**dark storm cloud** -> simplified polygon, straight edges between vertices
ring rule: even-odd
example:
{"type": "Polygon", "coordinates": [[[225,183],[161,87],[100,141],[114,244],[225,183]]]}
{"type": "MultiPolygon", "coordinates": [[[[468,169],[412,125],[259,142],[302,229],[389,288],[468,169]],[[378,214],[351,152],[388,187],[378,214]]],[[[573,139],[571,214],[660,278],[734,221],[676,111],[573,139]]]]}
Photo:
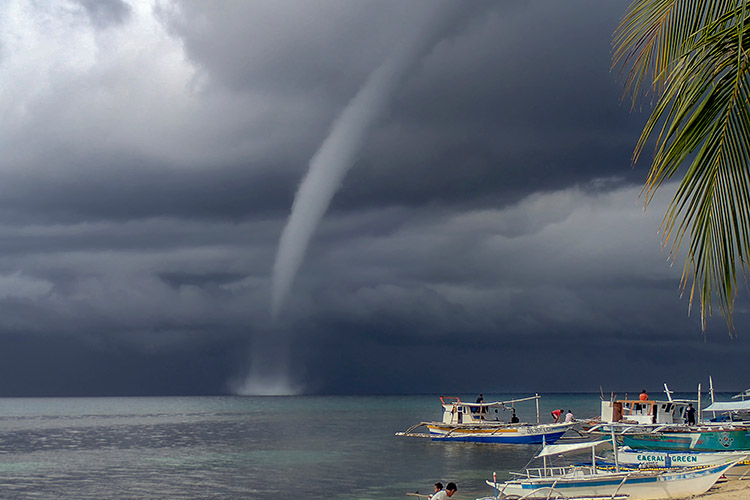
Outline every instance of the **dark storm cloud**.
{"type": "MultiPolygon", "coordinates": [[[[533,3],[524,9],[512,2],[467,2],[466,15],[413,71],[382,123],[368,140],[366,150],[345,182],[346,188],[334,199],[334,208],[390,204],[422,205],[431,201],[461,203],[483,199],[493,204],[506,198],[512,202],[532,190],[551,189],[596,176],[629,175],[632,182],[642,178],[628,169],[633,137],[642,121],[619,102],[621,90],[610,73],[610,36],[621,11],[601,2],[533,3]],[[535,26],[531,37],[527,26],[535,26]],[[586,158],[578,153],[585,148],[586,158]]],[[[236,4],[221,10],[198,3],[184,3],[179,14],[168,17],[186,44],[187,52],[209,76],[214,85],[226,85],[239,91],[304,96],[320,105],[316,112],[324,123],[329,123],[365,80],[394,43],[389,43],[424,8],[424,4],[323,2],[288,15],[283,8],[269,9],[258,3],[236,4]],[[383,29],[376,21],[395,8],[401,13],[383,29]],[[264,44],[266,32],[280,27],[285,36],[264,44]],[[199,30],[188,23],[190,16],[204,19],[199,30]],[[207,27],[213,24],[224,27],[219,36],[207,27]],[[350,36],[345,45],[338,42],[340,36],[350,36]],[[325,98],[318,92],[332,92],[325,98]]],[[[321,141],[326,131],[312,130],[321,141]]]]}
{"type": "Polygon", "coordinates": [[[559,4],[531,3],[528,9],[505,11],[500,3],[487,16],[473,23],[471,31],[437,47],[397,99],[390,117],[373,138],[364,160],[353,172],[339,198],[341,204],[362,202],[371,196],[403,203],[466,201],[481,199],[494,205],[505,200],[515,201],[529,192],[556,188],[600,176],[629,176],[631,182],[640,182],[640,176],[627,167],[634,138],[641,120],[619,103],[620,89],[609,73],[610,46],[601,42],[608,39],[619,15],[609,4],[581,2],[559,4]],[[534,26],[535,36],[524,36],[528,26],[534,26]],[[586,21],[598,18],[596,26],[586,21]]]}
{"type": "Polygon", "coordinates": [[[166,216],[238,220],[271,212],[287,211],[296,178],[281,169],[268,168],[252,169],[245,165],[219,165],[209,169],[186,170],[155,163],[151,159],[122,155],[115,159],[104,157],[86,158],[80,161],[68,160],[63,174],[58,171],[41,175],[35,172],[23,171],[6,175],[7,184],[1,187],[0,209],[28,217],[32,220],[39,219],[63,221],[137,219],[166,216]]]}
{"type": "MultiPolygon", "coordinates": [[[[482,13],[463,21],[413,72],[379,128],[368,140],[367,147],[333,204],[337,210],[390,203],[422,206],[429,202],[494,204],[517,200],[532,191],[557,188],[596,176],[619,175],[638,182],[642,176],[628,167],[636,120],[619,102],[619,89],[609,73],[609,34],[620,12],[595,2],[575,2],[564,7],[541,3],[529,9],[476,1],[468,11],[482,13]],[[523,39],[518,27],[529,24],[548,36],[523,39]],[[570,27],[577,19],[583,19],[587,29],[570,27]],[[589,26],[588,17],[598,21],[589,26]]],[[[192,160],[202,166],[197,173],[167,166],[181,158],[155,163],[152,158],[134,156],[132,147],[109,157],[111,151],[86,153],[93,143],[77,145],[73,152],[69,141],[42,157],[45,164],[64,164],[64,171],[78,174],[74,177],[25,168],[17,190],[13,182],[7,189],[31,203],[50,203],[41,209],[67,211],[63,204],[70,199],[72,212],[82,211],[90,218],[100,209],[104,218],[113,211],[149,213],[180,209],[188,199],[196,210],[219,210],[204,178],[215,174],[215,184],[231,183],[225,190],[228,210],[252,202],[252,209],[286,211],[294,184],[332,119],[392,46],[387,40],[407,28],[420,9],[401,6],[401,22],[382,31],[378,19],[403,3],[376,5],[330,2],[293,12],[261,3],[238,2],[219,9],[195,2],[163,14],[185,45],[201,77],[279,104],[274,111],[283,117],[301,98],[306,102],[293,119],[303,124],[282,140],[292,147],[281,147],[259,159],[238,155],[232,159],[234,173],[203,150],[192,160]],[[310,85],[316,74],[305,65],[323,68],[325,85],[310,85]],[[30,186],[49,191],[43,196],[26,196],[30,186]],[[332,91],[332,100],[318,100],[315,91],[332,91]],[[354,37],[352,44],[341,44],[339,37],[354,37]],[[124,201],[138,194],[138,203],[124,201]]],[[[253,126],[243,123],[231,133],[240,141],[280,141],[266,136],[278,124],[270,123],[260,137],[253,126]]],[[[50,107],[44,123],[32,122],[35,129],[45,131],[69,114],[57,104],[50,107]]],[[[138,124],[105,124],[120,137],[138,124]]],[[[194,129],[213,128],[196,108],[194,129]]],[[[89,103],[78,113],[96,113],[89,103]]]]}
{"type": "Polygon", "coordinates": [[[678,292],[682,255],[671,268],[668,254],[659,247],[658,228],[668,197],[660,196],[644,215],[639,196],[647,165],[631,168],[630,157],[645,117],[620,101],[622,87],[610,69],[611,35],[626,6],[626,1],[470,1],[436,46],[413,67],[381,113],[312,242],[283,316],[273,325],[269,315],[269,277],[280,234],[302,175],[333,123],[366,81],[432,6],[428,1],[89,2],[11,0],[0,7],[0,105],[5,117],[0,129],[0,358],[1,395],[199,394],[227,392],[256,366],[287,366],[296,385],[312,392],[420,392],[482,389],[487,392],[656,388],[665,381],[678,390],[690,390],[710,373],[728,390],[744,389],[741,359],[746,353],[747,300],[738,302],[737,340],[729,341],[721,319],[713,318],[706,338],[678,292]],[[634,369],[613,368],[612,356],[629,359],[634,369]]]}
{"type": "MultiPolygon", "coordinates": [[[[294,95],[327,96],[333,103],[346,104],[341,101],[343,95],[355,93],[372,70],[393,50],[395,41],[409,31],[430,11],[435,3],[429,1],[403,2],[388,0],[376,2],[351,2],[344,0],[325,0],[313,3],[298,2],[294,0],[281,0],[273,3],[255,2],[226,2],[219,7],[202,2],[183,1],[170,8],[163,9],[162,14],[170,29],[184,41],[187,55],[207,73],[212,86],[227,87],[240,92],[252,92],[257,90],[294,95]]],[[[491,3],[471,1],[463,3],[462,12],[454,19],[452,31],[459,29],[473,17],[484,12],[491,3]]]]}
{"type": "MultiPolygon", "coordinates": [[[[335,324],[339,331],[349,334],[333,336],[307,332],[315,341],[315,353],[305,355],[309,371],[318,376],[312,380],[318,388],[327,392],[349,393],[354,390],[372,393],[389,393],[394,386],[407,393],[462,392],[472,394],[480,391],[501,393],[505,391],[536,392],[541,386],[546,391],[569,391],[574,380],[575,390],[597,392],[601,386],[606,391],[634,393],[644,387],[659,393],[664,382],[685,391],[693,391],[699,382],[706,388],[709,373],[725,387],[743,387],[742,359],[748,348],[746,338],[733,341],[723,337],[707,345],[702,337],[681,335],[666,340],[651,333],[647,338],[639,338],[632,330],[622,331],[616,336],[589,331],[583,332],[566,329],[550,330],[537,334],[476,336],[473,342],[456,330],[452,335],[406,342],[400,336],[383,334],[391,330],[381,327],[377,333],[362,330],[356,325],[335,324]],[[665,357],[664,352],[672,352],[679,363],[665,357]]],[[[679,323],[688,331],[693,325],[681,316],[679,323]]],[[[301,338],[299,350],[309,349],[313,346],[301,338]]]]}
{"type": "Polygon", "coordinates": [[[217,388],[224,387],[227,378],[234,375],[228,368],[244,361],[240,357],[244,351],[244,342],[239,341],[240,335],[220,343],[205,343],[197,347],[179,347],[165,351],[145,352],[128,345],[97,345],[67,336],[62,336],[53,331],[48,335],[41,335],[29,339],[28,335],[6,333],[0,341],[0,375],[6,380],[18,380],[18,382],[3,385],[3,397],[28,397],[98,395],[103,396],[119,395],[123,396],[140,395],[155,396],[167,394],[217,394],[217,388]]]}

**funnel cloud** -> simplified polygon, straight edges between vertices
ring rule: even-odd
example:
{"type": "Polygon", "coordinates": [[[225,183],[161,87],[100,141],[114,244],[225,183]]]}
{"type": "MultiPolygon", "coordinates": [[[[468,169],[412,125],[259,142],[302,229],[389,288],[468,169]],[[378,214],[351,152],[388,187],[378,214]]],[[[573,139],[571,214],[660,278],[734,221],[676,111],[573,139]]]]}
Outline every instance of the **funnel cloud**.
{"type": "Polygon", "coordinates": [[[352,166],[369,130],[384,111],[388,102],[409,71],[440,39],[446,24],[457,10],[457,2],[435,2],[433,9],[425,15],[423,24],[407,39],[401,44],[391,57],[372,73],[365,84],[336,120],[329,134],[311,160],[309,169],[296,194],[289,219],[282,233],[276,258],[273,266],[271,308],[272,317],[277,318],[303,260],[310,241],[343,178],[352,166]]]}

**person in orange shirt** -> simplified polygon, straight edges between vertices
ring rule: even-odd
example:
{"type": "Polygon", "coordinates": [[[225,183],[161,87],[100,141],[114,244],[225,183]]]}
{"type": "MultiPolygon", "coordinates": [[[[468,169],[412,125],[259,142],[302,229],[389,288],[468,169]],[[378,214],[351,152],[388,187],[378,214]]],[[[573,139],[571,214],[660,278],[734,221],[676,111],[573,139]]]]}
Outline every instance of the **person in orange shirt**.
{"type": "Polygon", "coordinates": [[[644,401],[648,400],[649,399],[645,389],[643,389],[639,397],[639,400],[644,401]]]}

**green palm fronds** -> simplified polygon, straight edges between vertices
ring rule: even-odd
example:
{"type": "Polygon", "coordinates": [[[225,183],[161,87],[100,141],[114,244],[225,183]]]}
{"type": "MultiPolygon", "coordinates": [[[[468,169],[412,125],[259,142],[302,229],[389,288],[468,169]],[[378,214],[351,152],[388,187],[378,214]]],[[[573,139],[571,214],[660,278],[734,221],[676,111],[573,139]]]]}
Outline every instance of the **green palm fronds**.
{"type": "Polygon", "coordinates": [[[636,95],[646,83],[658,98],[633,154],[636,162],[648,139],[654,138],[656,142],[653,161],[644,190],[647,205],[664,181],[672,177],[683,165],[686,170],[662,222],[663,240],[674,259],[685,237],[690,236],[681,285],[685,291],[690,283],[690,306],[699,293],[703,330],[715,300],[731,331],[733,308],[737,290],[737,269],[747,273],[750,250],[750,75],[748,52],[750,48],[750,9],[745,1],[667,0],[640,0],[632,4],[615,35],[615,64],[629,69],[625,88],[636,95]]]}

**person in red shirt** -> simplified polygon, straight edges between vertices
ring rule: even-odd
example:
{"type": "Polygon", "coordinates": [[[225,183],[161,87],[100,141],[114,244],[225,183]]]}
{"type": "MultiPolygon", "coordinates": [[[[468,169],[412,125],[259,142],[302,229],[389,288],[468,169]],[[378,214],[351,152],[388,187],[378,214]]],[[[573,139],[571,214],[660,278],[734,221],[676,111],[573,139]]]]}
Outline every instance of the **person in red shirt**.
{"type": "Polygon", "coordinates": [[[551,412],[551,414],[554,419],[554,423],[560,423],[561,419],[561,414],[562,416],[563,410],[561,409],[556,409],[551,412]]]}
{"type": "Polygon", "coordinates": [[[649,399],[645,389],[643,389],[639,397],[639,400],[644,401],[648,400],[649,399]]]}

